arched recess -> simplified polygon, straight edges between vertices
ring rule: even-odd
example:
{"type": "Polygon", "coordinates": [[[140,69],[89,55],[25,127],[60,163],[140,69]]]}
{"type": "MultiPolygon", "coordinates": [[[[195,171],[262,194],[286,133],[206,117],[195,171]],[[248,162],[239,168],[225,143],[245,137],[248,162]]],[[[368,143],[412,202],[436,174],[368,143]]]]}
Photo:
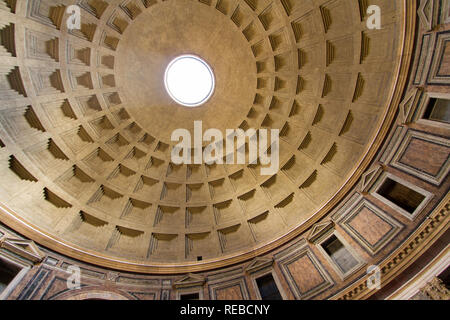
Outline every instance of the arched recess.
{"type": "Polygon", "coordinates": [[[126,294],[114,291],[110,291],[97,289],[80,289],[78,290],[73,290],[64,293],[55,297],[53,300],[134,300],[134,298],[126,294]]]}

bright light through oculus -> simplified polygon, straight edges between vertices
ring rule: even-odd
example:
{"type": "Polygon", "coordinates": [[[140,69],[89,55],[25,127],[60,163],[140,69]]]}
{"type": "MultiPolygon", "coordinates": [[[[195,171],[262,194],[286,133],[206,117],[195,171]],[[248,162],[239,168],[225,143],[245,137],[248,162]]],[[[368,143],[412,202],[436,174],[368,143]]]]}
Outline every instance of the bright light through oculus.
{"type": "Polygon", "coordinates": [[[165,82],[166,90],[173,100],[182,105],[190,107],[196,107],[201,105],[208,101],[213,94],[215,85],[214,75],[211,69],[207,63],[198,57],[190,55],[185,55],[175,58],[169,65],[166,70],[165,77],[165,82]]]}

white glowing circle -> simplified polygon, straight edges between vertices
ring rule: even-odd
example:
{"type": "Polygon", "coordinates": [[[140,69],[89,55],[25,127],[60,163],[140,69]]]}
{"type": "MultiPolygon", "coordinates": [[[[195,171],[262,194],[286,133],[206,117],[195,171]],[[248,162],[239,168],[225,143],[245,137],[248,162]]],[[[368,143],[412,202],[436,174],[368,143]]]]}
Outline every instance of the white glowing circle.
{"type": "Polygon", "coordinates": [[[199,57],[191,55],[184,55],[178,57],[171,62],[168,66],[165,73],[165,86],[168,93],[172,99],[183,106],[192,107],[197,107],[207,102],[211,97],[214,91],[215,85],[215,81],[213,71],[207,63],[199,57]]]}

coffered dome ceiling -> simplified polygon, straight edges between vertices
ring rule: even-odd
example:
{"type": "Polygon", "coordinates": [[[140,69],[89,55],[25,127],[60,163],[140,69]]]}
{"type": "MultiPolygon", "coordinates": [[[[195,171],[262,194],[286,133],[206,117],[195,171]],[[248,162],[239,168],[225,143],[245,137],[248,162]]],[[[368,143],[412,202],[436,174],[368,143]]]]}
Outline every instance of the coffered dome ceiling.
{"type": "Polygon", "coordinates": [[[0,192],[5,214],[2,219],[43,245],[85,261],[140,272],[172,272],[207,269],[247,259],[272,249],[303,232],[328,211],[353,185],[377,151],[393,116],[392,97],[403,89],[399,75],[403,57],[405,9],[400,1],[376,1],[383,11],[383,30],[368,30],[364,22],[366,9],[374,1],[322,0],[148,0],[16,1],[4,0],[0,2],[1,53],[0,104],[1,164],[0,192]],[[280,171],[272,176],[261,176],[259,165],[174,165],[170,159],[172,131],[179,128],[193,129],[195,119],[203,121],[203,129],[269,128],[280,129],[280,171]],[[164,72],[170,61],[182,54],[195,54],[209,63],[216,77],[216,88],[211,100],[197,108],[187,108],[173,102],[164,88],[164,72]],[[81,6],[81,30],[67,30],[65,6],[76,3],[81,6]]]}

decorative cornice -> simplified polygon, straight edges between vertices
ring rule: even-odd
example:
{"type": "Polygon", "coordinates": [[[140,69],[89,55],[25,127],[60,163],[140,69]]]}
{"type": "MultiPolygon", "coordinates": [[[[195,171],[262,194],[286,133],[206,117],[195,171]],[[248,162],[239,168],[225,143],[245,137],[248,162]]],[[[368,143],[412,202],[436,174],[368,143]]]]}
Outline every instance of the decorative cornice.
{"type": "Polygon", "coordinates": [[[421,0],[421,2],[417,12],[421,22],[421,25],[425,28],[426,32],[431,30],[435,27],[438,8],[439,7],[438,0],[421,0]],[[427,16],[425,10],[427,6],[430,7],[430,16],[427,16]]]}
{"type": "Polygon", "coordinates": [[[372,185],[376,179],[383,171],[383,167],[380,165],[376,165],[375,167],[371,168],[362,175],[360,184],[359,185],[359,191],[362,193],[367,192],[367,191],[372,185]]]}
{"type": "Polygon", "coordinates": [[[193,274],[189,274],[185,276],[178,280],[173,283],[173,288],[178,289],[190,287],[200,287],[204,285],[206,281],[207,280],[203,277],[198,275],[193,274]]]}
{"type": "Polygon", "coordinates": [[[325,235],[328,234],[329,231],[333,229],[335,225],[333,221],[326,221],[315,224],[312,228],[307,238],[309,242],[314,243],[315,243],[321,238],[325,235]]]}
{"type": "Polygon", "coordinates": [[[4,237],[0,239],[0,247],[9,251],[34,264],[41,262],[45,258],[45,254],[39,249],[33,241],[29,240],[25,240],[13,238],[4,237]]]}
{"type": "Polygon", "coordinates": [[[250,274],[254,273],[266,268],[272,267],[273,263],[274,263],[274,259],[272,258],[259,257],[257,258],[256,258],[246,267],[245,272],[249,273],[250,274]]]}
{"type": "Polygon", "coordinates": [[[411,121],[412,117],[412,111],[415,111],[417,105],[421,98],[423,93],[423,89],[421,88],[415,88],[408,92],[406,96],[400,104],[399,106],[400,112],[399,116],[402,123],[406,124],[411,121]]]}

